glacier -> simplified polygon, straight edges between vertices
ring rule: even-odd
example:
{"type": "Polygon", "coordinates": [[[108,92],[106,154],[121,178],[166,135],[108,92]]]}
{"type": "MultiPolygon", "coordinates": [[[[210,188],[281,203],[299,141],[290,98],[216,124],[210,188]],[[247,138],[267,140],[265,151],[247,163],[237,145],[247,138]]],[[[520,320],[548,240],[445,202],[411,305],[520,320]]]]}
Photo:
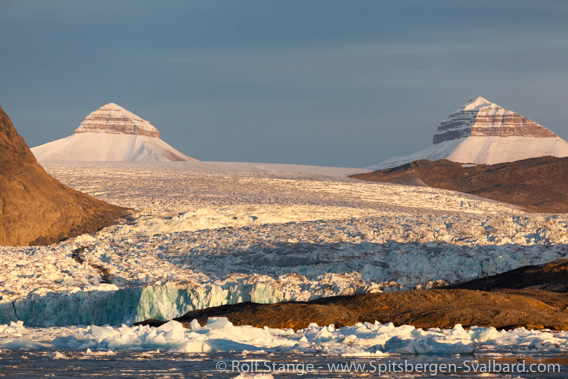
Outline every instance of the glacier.
{"type": "Polygon", "coordinates": [[[76,325],[118,325],[151,318],[170,319],[196,309],[245,301],[272,303],[285,300],[308,300],[326,296],[426,288],[505,272],[525,265],[545,263],[568,255],[568,216],[559,214],[527,214],[513,206],[464,194],[431,188],[361,182],[346,176],[366,170],[303,166],[214,162],[120,163],[114,162],[96,163],[50,163],[45,169],[64,183],[108,202],[134,209],[133,213],[116,224],[92,234],[86,234],[48,246],[1,247],[0,324],[22,321],[29,327],[48,327],[76,325]]]}

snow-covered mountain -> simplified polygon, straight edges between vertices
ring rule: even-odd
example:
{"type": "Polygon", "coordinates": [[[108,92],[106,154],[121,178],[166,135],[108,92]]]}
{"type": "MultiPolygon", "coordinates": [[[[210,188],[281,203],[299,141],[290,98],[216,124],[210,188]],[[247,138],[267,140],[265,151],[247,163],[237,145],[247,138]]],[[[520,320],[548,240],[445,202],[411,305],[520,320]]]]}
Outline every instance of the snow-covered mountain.
{"type": "Polygon", "coordinates": [[[143,119],[114,103],[110,103],[89,114],[71,136],[38,146],[31,149],[38,160],[43,162],[56,161],[145,161],[149,162],[162,161],[194,161],[196,160],[178,151],[161,139],[159,131],[147,121],[143,119]]]}
{"type": "Polygon", "coordinates": [[[444,159],[462,163],[483,164],[494,164],[544,156],[568,157],[568,143],[547,128],[517,113],[503,108],[481,97],[477,98],[465,104],[441,123],[434,136],[432,145],[418,152],[403,157],[393,157],[377,165],[368,168],[375,169],[383,169],[395,167],[421,159],[435,160],[444,159]]]}

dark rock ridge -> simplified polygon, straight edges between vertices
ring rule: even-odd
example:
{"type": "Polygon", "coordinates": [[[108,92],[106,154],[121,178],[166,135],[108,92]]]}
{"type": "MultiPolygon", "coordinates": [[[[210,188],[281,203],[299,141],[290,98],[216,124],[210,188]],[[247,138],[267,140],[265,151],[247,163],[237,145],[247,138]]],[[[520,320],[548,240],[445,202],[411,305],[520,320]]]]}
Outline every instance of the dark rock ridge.
{"type": "Polygon", "coordinates": [[[97,110],[89,114],[75,131],[75,133],[98,133],[121,134],[146,135],[145,136],[160,138],[160,134],[158,130],[147,121],[118,105],[113,103],[109,103],[101,107],[97,110]]]}
{"type": "MultiPolygon", "coordinates": [[[[271,304],[242,303],[192,311],[177,319],[186,326],[195,318],[203,325],[209,317],[227,317],[234,325],[249,325],[263,327],[303,329],[313,322],[321,326],[333,324],[337,327],[353,325],[359,322],[392,322],[396,325],[413,325],[420,328],[453,328],[457,323],[466,327],[477,326],[491,326],[501,329],[523,327],[534,329],[568,330],[568,284],[568,260],[559,260],[546,265],[529,266],[506,273],[469,282],[450,288],[442,288],[429,290],[407,291],[324,298],[308,302],[287,302],[271,304]]],[[[159,326],[165,322],[157,320],[149,320],[140,324],[159,326]]]]}
{"type": "Polygon", "coordinates": [[[488,136],[511,137],[515,136],[539,138],[553,138],[558,136],[545,127],[515,112],[503,108],[479,96],[477,99],[470,101],[464,105],[457,111],[448,116],[446,120],[442,122],[433,138],[435,144],[441,142],[463,138],[470,136],[488,136]]]}
{"type": "Polygon", "coordinates": [[[508,289],[513,290],[538,290],[561,293],[568,293],[568,259],[560,259],[546,264],[526,266],[500,274],[488,277],[477,279],[462,283],[448,286],[447,288],[487,291],[508,289]]]}
{"type": "Polygon", "coordinates": [[[0,106],[0,245],[40,245],[53,243],[63,239],[86,233],[90,233],[111,224],[118,218],[126,214],[126,209],[111,205],[63,185],[48,174],[39,164],[23,139],[16,131],[8,116],[0,106]]]}
{"type": "Polygon", "coordinates": [[[558,158],[549,156],[491,165],[479,165],[466,167],[462,164],[445,160],[432,161],[426,160],[419,160],[398,167],[351,176],[361,180],[413,185],[420,184],[432,187],[462,192],[519,206],[530,212],[557,213],[568,213],[568,157],[558,158]]]}

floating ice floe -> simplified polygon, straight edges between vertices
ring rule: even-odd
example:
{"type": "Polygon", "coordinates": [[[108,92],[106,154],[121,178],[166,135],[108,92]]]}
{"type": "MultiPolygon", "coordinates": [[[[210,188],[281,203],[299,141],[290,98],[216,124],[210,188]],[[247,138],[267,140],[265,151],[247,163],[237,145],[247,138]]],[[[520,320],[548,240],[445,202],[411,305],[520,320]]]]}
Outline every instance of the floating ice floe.
{"type": "MultiPolygon", "coordinates": [[[[45,328],[27,328],[20,322],[0,326],[0,349],[42,349],[62,351],[85,351],[89,354],[110,354],[117,350],[153,350],[195,353],[227,352],[248,353],[271,353],[294,352],[340,356],[357,356],[394,354],[411,355],[422,354],[443,355],[470,354],[477,350],[496,348],[502,351],[527,352],[568,352],[568,332],[533,331],[522,328],[509,331],[499,331],[494,328],[474,327],[466,331],[460,324],[451,329],[419,329],[408,325],[396,327],[392,324],[360,323],[350,327],[318,326],[314,324],[303,330],[260,328],[249,326],[235,326],[225,318],[209,318],[207,325],[201,326],[194,320],[191,324],[191,329],[185,329],[180,322],[171,321],[158,328],[146,326],[129,327],[124,325],[119,327],[103,326],[45,328]]],[[[55,359],[65,359],[65,353],[61,352],[55,359]]]]}

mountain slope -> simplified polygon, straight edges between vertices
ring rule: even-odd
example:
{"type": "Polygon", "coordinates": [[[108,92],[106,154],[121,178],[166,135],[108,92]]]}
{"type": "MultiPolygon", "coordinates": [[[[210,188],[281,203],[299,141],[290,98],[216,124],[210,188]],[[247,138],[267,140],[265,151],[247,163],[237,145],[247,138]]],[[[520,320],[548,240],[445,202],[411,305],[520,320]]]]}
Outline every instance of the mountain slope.
{"type": "Polygon", "coordinates": [[[147,121],[137,116],[114,103],[110,103],[89,114],[76,130],[74,135],[32,148],[32,151],[39,161],[144,161],[148,162],[167,161],[194,161],[196,160],[178,151],[162,140],[159,131],[147,121]]]}
{"type": "Polygon", "coordinates": [[[46,173],[36,160],[24,140],[16,131],[9,118],[0,106],[0,245],[25,245],[48,244],[70,237],[85,233],[90,233],[113,223],[115,219],[124,215],[127,210],[106,203],[65,186],[46,173]]]}

